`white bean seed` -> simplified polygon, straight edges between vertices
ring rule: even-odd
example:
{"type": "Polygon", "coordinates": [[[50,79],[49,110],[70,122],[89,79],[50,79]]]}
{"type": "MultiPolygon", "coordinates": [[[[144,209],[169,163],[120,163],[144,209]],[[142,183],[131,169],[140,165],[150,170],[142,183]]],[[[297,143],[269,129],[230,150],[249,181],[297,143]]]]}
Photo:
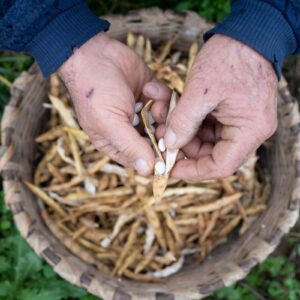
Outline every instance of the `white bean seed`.
{"type": "Polygon", "coordinates": [[[140,123],[140,119],[138,115],[136,114],[135,113],[132,121],[132,124],[134,127],[138,125],[140,123]]]}
{"type": "Polygon", "coordinates": [[[164,161],[160,160],[158,160],[155,164],[155,173],[159,175],[163,175],[165,172],[165,165],[164,161]]]}
{"type": "Polygon", "coordinates": [[[165,146],[164,139],[162,138],[160,138],[158,142],[158,147],[161,152],[165,152],[166,148],[165,146]]]}
{"type": "Polygon", "coordinates": [[[143,107],[143,103],[141,102],[136,102],[135,107],[135,113],[139,113],[142,109],[143,107]]]}

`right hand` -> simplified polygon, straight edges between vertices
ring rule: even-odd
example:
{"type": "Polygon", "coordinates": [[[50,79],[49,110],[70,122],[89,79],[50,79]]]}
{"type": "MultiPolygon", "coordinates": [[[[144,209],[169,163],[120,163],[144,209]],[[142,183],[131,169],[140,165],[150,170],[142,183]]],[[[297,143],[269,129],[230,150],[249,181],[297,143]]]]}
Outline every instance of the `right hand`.
{"type": "MultiPolygon", "coordinates": [[[[176,107],[170,115],[170,124],[165,135],[165,143],[167,147],[173,149],[180,148],[188,159],[182,159],[177,162],[173,170],[172,175],[178,178],[197,180],[196,181],[228,176],[235,172],[260,145],[273,134],[277,126],[277,78],[271,63],[254,50],[246,45],[229,37],[216,34],[204,45],[197,57],[189,75],[182,95],[176,107]]],[[[167,102],[159,102],[160,108],[155,110],[154,117],[160,119],[159,112],[167,106],[167,102]]],[[[159,128],[159,136],[164,135],[165,128],[159,128]]]]}

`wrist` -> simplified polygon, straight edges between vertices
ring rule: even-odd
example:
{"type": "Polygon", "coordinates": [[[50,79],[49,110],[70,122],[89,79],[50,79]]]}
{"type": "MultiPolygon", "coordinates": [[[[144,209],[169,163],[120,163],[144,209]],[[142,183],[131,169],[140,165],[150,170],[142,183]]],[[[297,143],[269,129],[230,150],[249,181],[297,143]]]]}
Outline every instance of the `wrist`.
{"type": "Polygon", "coordinates": [[[37,33],[31,41],[25,46],[24,51],[34,57],[43,73],[45,77],[58,70],[63,63],[72,55],[72,51],[74,47],[79,47],[96,34],[103,31],[107,31],[109,27],[109,22],[98,18],[88,7],[83,1],[72,1],[72,2],[81,2],[64,11],[62,11],[43,27],[41,31],[37,33]]]}
{"type": "Polygon", "coordinates": [[[271,62],[259,52],[255,49],[244,43],[236,39],[226,35],[220,34],[215,34],[210,40],[209,42],[214,42],[217,49],[226,49],[226,59],[230,65],[237,65],[236,68],[241,68],[241,72],[245,74],[249,72],[255,73],[257,78],[265,79],[269,79],[273,81],[277,81],[276,74],[275,70],[271,62]]]}
{"type": "Polygon", "coordinates": [[[239,1],[233,1],[231,8],[231,14],[220,24],[211,30],[205,33],[204,40],[206,41],[212,36],[217,33],[226,35],[240,41],[254,49],[271,62],[276,72],[278,78],[280,78],[282,65],[285,57],[291,54],[295,51],[297,44],[295,36],[292,29],[282,13],[273,6],[265,1],[251,0],[241,0],[239,1]]]}
{"type": "Polygon", "coordinates": [[[73,49],[72,55],[62,64],[58,70],[59,76],[64,80],[70,76],[78,67],[83,65],[87,61],[87,57],[90,57],[94,55],[98,56],[102,54],[109,43],[111,39],[106,33],[102,32],[95,35],[84,43],[83,45],[77,48],[73,49]]]}

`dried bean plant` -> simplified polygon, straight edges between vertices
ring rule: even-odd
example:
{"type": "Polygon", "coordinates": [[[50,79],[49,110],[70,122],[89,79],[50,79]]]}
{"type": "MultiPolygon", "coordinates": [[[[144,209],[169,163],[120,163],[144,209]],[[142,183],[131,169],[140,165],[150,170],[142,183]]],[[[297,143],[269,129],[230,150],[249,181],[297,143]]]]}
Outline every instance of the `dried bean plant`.
{"type": "MultiPolygon", "coordinates": [[[[41,208],[41,215],[52,233],[71,251],[87,263],[95,265],[101,271],[117,276],[122,276],[141,281],[156,281],[173,274],[181,269],[184,263],[191,261],[201,263],[214,248],[226,242],[231,235],[243,234],[266,208],[266,200],[269,194],[269,183],[258,179],[256,162],[257,158],[254,154],[236,173],[228,178],[195,183],[168,177],[175,162],[178,151],[165,149],[163,139],[157,141],[155,137],[155,122],[151,115],[151,100],[145,104],[137,101],[133,125],[143,129],[150,139],[157,158],[153,177],[146,178],[139,175],[133,170],[126,169],[95,149],[88,137],[80,128],[74,115],[69,96],[57,76],[53,75],[50,80],[50,103],[44,104],[51,114],[45,132],[36,138],[39,148],[40,158],[34,174],[33,183],[25,182],[28,188],[38,197],[41,208]]],[[[169,113],[176,105],[177,95],[182,93],[185,80],[198,50],[198,46],[195,42],[191,47],[188,57],[173,48],[175,40],[167,41],[154,51],[149,39],[128,33],[127,44],[142,57],[159,80],[165,81],[174,91],[170,103],[169,113]]]]}

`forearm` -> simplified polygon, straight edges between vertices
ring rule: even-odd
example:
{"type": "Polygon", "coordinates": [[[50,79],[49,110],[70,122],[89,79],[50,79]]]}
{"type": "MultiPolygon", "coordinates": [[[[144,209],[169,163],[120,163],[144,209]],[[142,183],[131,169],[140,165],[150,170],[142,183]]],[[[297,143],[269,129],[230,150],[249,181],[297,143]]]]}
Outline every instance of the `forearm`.
{"type": "Polygon", "coordinates": [[[0,50],[24,51],[34,57],[39,64],[45,76],[49,75],[60,67],[73,53],[73,49],[79,47],[98,32],[108,30],[109,26],[108,22],[100,19],[93,14],[86,5],[83,0],[50,0],[44,1],[32,0],[23,0],[9,1],[5,0],[0,6],[0,50]]]}
{"type": "Polygon", "coordinates": [[[279,79],[283,62],[288,55],[295,54],[300,52],[300,0],[272,0],[235,0],[231,2],[231,14],[224,22],[205,34],[204,39],[209,39],[214,33],[218,33],[226,35],[238,40],[250,46],[271,62],[279,79]]]}

